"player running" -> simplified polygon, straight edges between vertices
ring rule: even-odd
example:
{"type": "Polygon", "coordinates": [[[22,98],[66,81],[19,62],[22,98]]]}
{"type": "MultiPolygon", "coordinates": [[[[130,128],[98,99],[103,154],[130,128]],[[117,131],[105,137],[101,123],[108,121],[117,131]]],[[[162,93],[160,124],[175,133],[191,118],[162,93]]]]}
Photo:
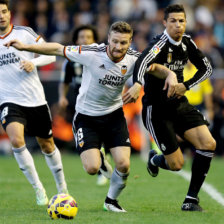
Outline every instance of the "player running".
{"type": "Polygon", "coordinates": [[[13,39],[18,38],[25,43],[36,45],[45,41],[30,28],[22,26],[17,26],[10,24],[11,15],[8,6],[8,0],[0,0],[0,100],[1,122],[10,140],[15,158],[20,168],[36,192],[37,205],[44,205],[48,204],[48,199],[44,188],[40,180],[35,167],[33,159],[25,144],[24,133],[25,132],[32,136],[36,136],[38,142],[45,157],[47,164],[51,171],[56,182],[58,193],[67,193],[67,187],[64,176],[60,152],[54,143],[51,126],[51,117],[48,105],[45,99],[44,91],[38,76],[36,66],[42,66],[51,63],[55,61],[55,57],[49,56],[42,56],[35,58],[33,53],[19,51],[13,48],[8,49],[3,46],[4,43],[13,39]]]}
{"type": "MultiPolygon", "coordinates": [[[[170,5],[165,9],[164,24],[166,28],[162,34],[155,37],[150,43],[149,47],[145,49],[137,61],[134,71],[133,78],[133,82],[137,85],[141,86],[143,79],[145,83],[144,88],[145,94],[142,101],[143,105],[142,117],[144,125],[153,137],[163,154],[158,156],[154,150],[150,151],[147,169],[150,175],[154,177],[158,176],[159,168],[176,171],[181,169],[184,163],[183,155],[177,141],[176,134],[188,141],[195,147],[196,151],[195,155],[193,159],[191,180],[188,192],[181,208],[184,211],[203,211],[199,203],[198,194],[208,172],[210,165],[216,146],[216,142],[212,136],[207,126],[208,122],[198,110],[188,103],[187,99],[184,95],[186,91],[209,77],[212,73],[212,68],[210,63],[203,53],[197,47],[189,35],[185,35],[186,19],[185,11],[182,5],[170,5]],[[167,99],[166,92],[162,90],[164,81],[154,76],[145,75],[145,69],[153,63],[160,63],[176,73],[178,81],[174,91],[174,97],[167,99]],[[188,60],[198,69],[194,76],[190,79],[184,82],[183,79],[183,70],[188,60]]],[[[135,94],[136,85],[127,94],[131,99],[131,95],[135,94]]]]}
{"type": "MultiPolygon", "coordinates": [[[[58,103],[60,107],[60,108],[64,109],[69,106],[73,109],[67,108],[74,116],[76,100],[78,95],[80,86],[81,86],[83,69],[83,65],[77,62],[67,60],[66,58],[63,64],[61,75],[61,81],[59,85],[59,99],[58,103]],[[69,87],[70,83],[73,87],[72,102],[72,107],[69,103],[67,96],[69,89],[69,87]]],[[[77,28],[76,28],[73,34],[72,41],[73,39],[73,44],[80,45],[89,45],[97,42],[98,37],[96,29],[93,26],[89,25],[83,25],[77,28]]],[[[100,170],[97,175],[97,185],[101,186],[106,184],[108,180],[103,174],[102,174],[100,170]]],[[[100,147],[103,154],[105,153],[104,147],[100,147]]]]}

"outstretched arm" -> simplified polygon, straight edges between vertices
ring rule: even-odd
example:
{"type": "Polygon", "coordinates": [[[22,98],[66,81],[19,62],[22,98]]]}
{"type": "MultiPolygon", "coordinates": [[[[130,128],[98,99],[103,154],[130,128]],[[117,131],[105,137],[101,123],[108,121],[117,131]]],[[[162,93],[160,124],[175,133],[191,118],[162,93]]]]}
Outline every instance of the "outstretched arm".
{"type": "Polygon", "coordinates": [[[25,51],[34,52],[40,54],[49,55],[53,55],[64,56],[63,49],[64,51],[64,46],[60,44],[56,43],[46,43],[46,42],[38,44],[25,44],[17,40],[12,40],[4,44],[4,46],[8,47],[12,46],[17,49],[21,51],[25,51]]]}

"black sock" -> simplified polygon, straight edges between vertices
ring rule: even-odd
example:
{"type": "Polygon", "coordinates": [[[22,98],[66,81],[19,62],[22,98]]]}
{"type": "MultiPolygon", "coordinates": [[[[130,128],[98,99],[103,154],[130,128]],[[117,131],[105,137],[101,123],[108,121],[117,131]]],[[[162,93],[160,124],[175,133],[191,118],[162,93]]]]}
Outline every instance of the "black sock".
{"type": "Polygon", "coordinates": [[[116,201],[116,199],[112,199],[107,196],[105,200],[106,203],[114,203],[112,202],[116,201]]]}
{"type": "Polygon", "coordinates": [[[210,150],[196,150],[192,165],[192,173],[191,180],[189,188],[186,199],[185,200],[189,197],[190,198],[197,198],[199,192],[202,185],[204,181],[210,166],[210,163],[214,154],[214,151],[210,150]]]}
{"type": "Polygon", "coordinates": [[[153,164],[163,169],[170,170],[170,169],[165,159],[164,155],[155,155],[152,159],[153,164]]]}

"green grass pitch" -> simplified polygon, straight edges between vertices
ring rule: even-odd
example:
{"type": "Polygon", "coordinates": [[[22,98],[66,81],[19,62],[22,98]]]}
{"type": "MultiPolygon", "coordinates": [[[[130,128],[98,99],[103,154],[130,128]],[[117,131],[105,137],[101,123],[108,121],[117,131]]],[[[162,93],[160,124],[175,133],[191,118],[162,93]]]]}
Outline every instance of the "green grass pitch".
{"type": "MultiPolygon", "coordinates": [[[[224,224],[224,206],[219,204],[204,192],[202,190],[199,195],[201,201],[201,205],[206,211],[202,213],[196,212],[182,212],[180,208],[188,188],[188,182],[178,175],[173,174],[172,172],[160,170],[158,177],[154,178],[150,177],[146,170],[146,164],[140,159],[138,155],[133,155],[131,159],[131,170],[127,186],[119,198],[120,204],[129,212],[120,214],[103,211],[102,207],[109,185],[101,187],[96,186],[96,176],[90,176],[86,174],[82,167],[80,159],[77,155],[64,154],[62,155],[65,173],[70,194],[76,199],[79,209],[78,213],[74,220],[51,220],[46,211],[46,207],[40,207],[36,205],[34,191],[23,175],[13,157],[0,157],[0,224],[48,224],[52,223],[93,224],[178,224],[224,224]]],[[[34,156],[35,163],[40,177],[46,189],[49,198],[57,193],[55,183],[42,155],[39,154],[34,156]]],[[[224,160],[220,158],[214,158],[210,171],[207,177],[206,182],[213,185],[224,196],[224,160]]],[[[190,163],[189,161],[183,169],[190,170],[190,163]]]]}

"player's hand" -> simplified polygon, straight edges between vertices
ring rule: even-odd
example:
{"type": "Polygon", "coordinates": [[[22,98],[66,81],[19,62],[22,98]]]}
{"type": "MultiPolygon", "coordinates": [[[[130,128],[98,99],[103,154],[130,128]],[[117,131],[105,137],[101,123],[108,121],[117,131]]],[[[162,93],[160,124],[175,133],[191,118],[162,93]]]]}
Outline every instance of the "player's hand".
{"type": "Polygon", "coordinates": [[[184,84],[182,83],[178,83],[175,87],[175,93],[178,99],[182,97],[182,95],[183,97],[187,89],[186,88],[184,84]]]}
{"type": "Polygon", "coordinates": [[[66,97],[60,97],[58,104],[61,109],[65,109],[68,105],[69,103],[66,97]]]}
{"type": "Polygon", "coordinates": [[[124,104],[135,102],[136,102],[137,98],[138,99],[140,92],[142,86],[138,83],[137,82],[130,88],[129,89],[125,94],[124,92],[124,96],[123,94],[122,98],[124,104]]]}
{"type": "Polygon", "coordinates": [[[24,50],[25,46],[23,43],[18,40],[14,39],[15,40],[12,40],[4,44],[4,47],[5,45],[8,49],[11,45],[12,46],[17,49],[20,50],[24,50]]]}
{"type": "Polygon", "coordinates": [[[175,94],[175,87],[178,83],[176,75],[174,72],[170,71],[168,76],[167,77],[165,81],[165,84],[163,90],[164,90],[168,89],[167,93],[167,97],[169,98],[174,96],[175,94]]]}
{"type": "Polygon", "coordinates": [[[21,66],[19,67],[29,73],[33,71],[35,66],[34,65],[32,62],[28,61],[21,61],[21,66]]]}

